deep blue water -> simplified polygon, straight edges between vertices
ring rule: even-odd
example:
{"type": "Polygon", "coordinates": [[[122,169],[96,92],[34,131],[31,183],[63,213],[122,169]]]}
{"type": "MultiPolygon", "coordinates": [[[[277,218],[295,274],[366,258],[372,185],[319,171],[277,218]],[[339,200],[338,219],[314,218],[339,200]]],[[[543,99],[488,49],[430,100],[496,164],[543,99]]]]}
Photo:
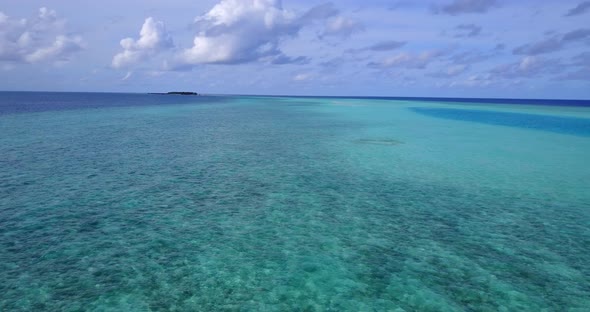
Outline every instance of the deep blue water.
{"type": "MultiPolygon", "coordinates": [[[[222,102],[229,96],[186,96],[128,93],[121,93],[47,92],[0,92],[0,115],[9,113],[36,112],[58,110],[115,107],[160,105],[169,104],[189,104],[203,102],[222,102]]],[[[314,97],[298,96],[291,98],[313,99],[313,98],[336,99],[380,100],[401,101],[419,101],[449,103],[474,103],[497,104],[524,105],[561,106],[568,107],[590,107],[590,100],[527,99],[501,99],[457,98],[415,97],[352,97],[348,96],[336,97],[314,97]]],[[[264,96],[268,98],[281,98],[275,97],[264,96]]]]}
{"type": "Polygon", "coordinates": [[[337,99],[385,100],[394,101],[412,101],[448,103],[495,104],[523,105],[552,106],[575,107],[590,107],[590,100],[583,100],[578,99],[574,100],[570,99],[522,99],[500,98],[463,98],[441,97],[401,97],[365,96],[323,96],[318,97],[306,96],[293,96],[293,98],[314,98],[337,99]]]}
{"type": "Polygon", "coordinates": [[[194,97],[130,94],[42,93],[0,93],[0,311],[588,311],[590,306],[590,165],[590,139],[586,133],[590,108],[536,105],[458,104],[444,102],[347,98],[259,97],[194,97]]]}
{"type": "Polygon", "coordinates": [[[483,123],[488,124],[541,130],[559,133],[570,134],[584,136],[590,136],[590,119],[586,118],[565,117],[507,112],[487,111],[482,110],[438,108],[421,108],[412,108],[412,110],[421,114],[440,118],[483,123]]]}
{"type": "Polygon", "coordinates": [[[82,109],[136,106],[165,105],[170,104],[188,104],[218,102],[223,101],[223,97],[217,96],[190,96],[170,95],[148,94],[124,93],[82,93],[70,92],[66,93],[54,92],[0,92],[0,115],[4,114],[17,113],[37,112],[61,110],[82,109]]]}

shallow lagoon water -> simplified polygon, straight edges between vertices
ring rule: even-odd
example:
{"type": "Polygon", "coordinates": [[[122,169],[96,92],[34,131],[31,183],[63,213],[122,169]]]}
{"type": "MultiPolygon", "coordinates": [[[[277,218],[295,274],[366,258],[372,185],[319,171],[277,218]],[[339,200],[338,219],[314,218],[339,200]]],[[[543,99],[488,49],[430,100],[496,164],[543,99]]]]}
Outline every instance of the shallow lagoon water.
{"type": "Polygon", "coordinates": [[[590,108],[480,103],[445,103],[399,100],[238,97],[188,98],[128,95],[115,101],[116,95],[85,95],[78,101],[97,105],[79,105],[67,94],[69,103],[53,109],[60,93],[40,104],[36,94],[11,95],[12,106],[19,105],[19,95],[36,109],[5,109],[0,117],[0,311],[380,311],[588,311],[590,304],[590,195],[589,190],[590,108]],[[552,131],[552,121],[575,117],[577,123],[566,131],[552,131]],[[535,127],[527,127],[517,122],[519,117],[533,118],[535,127]],[[488,112],[496,120],[509,114],[509,123],[489,122],[488,112]]]}

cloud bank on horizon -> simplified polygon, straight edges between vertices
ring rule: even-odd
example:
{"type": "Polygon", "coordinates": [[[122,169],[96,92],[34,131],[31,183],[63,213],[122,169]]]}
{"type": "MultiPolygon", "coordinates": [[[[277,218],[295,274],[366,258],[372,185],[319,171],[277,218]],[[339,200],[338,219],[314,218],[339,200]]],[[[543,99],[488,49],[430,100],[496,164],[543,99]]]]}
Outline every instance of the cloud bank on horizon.
{"type": "Polygon", "coordinates": [[[121,3],[110,0],[89,9],[88,4],[55,2],[50,9],[37,0],[24,3],[0,0],[0,76],[3,90],[158,91],[177,89],[214,93],[428,96],[464,96],[590,98],[590,25],[586,22],[590,15],[590,1],[569,0],[565,1],[435,0],[422,2],[370,0],[360,3],[350,0],[336,2],[272,0],[172,0],[141,9],[135,2],[121,3]]]}

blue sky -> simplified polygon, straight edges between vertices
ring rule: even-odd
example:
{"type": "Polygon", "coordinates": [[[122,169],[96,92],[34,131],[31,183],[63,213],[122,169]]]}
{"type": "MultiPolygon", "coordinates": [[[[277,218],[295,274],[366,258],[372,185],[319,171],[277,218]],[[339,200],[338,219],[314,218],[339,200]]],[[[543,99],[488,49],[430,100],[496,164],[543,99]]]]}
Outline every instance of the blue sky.
{"type": "Polygon", "coordinates": [[[208,93],[241,94],[493,97],[590,99],[590,1],[504,0],[441,0],[423,1],[347,0],[330,2],[303,0],[217,0],[35,1],[0,0],[0,90],[150,92],[178,90],[208,93]]]}

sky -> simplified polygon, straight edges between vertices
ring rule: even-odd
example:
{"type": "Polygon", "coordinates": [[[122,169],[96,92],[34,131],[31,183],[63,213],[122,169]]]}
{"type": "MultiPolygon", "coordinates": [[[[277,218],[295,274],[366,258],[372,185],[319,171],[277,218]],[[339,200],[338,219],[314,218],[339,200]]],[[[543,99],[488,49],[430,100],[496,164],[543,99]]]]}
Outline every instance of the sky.
{"type": "Polygon", "coordinates": [[[590,1],[576,0],[387,0],[344,0],[331,2],[306,0],[128,0],[74,1],[0,0],[0,91],[162,92],[167,91],[192,91],[209,94],[311,95],[532,98],[590,99],[590,1]]]}

